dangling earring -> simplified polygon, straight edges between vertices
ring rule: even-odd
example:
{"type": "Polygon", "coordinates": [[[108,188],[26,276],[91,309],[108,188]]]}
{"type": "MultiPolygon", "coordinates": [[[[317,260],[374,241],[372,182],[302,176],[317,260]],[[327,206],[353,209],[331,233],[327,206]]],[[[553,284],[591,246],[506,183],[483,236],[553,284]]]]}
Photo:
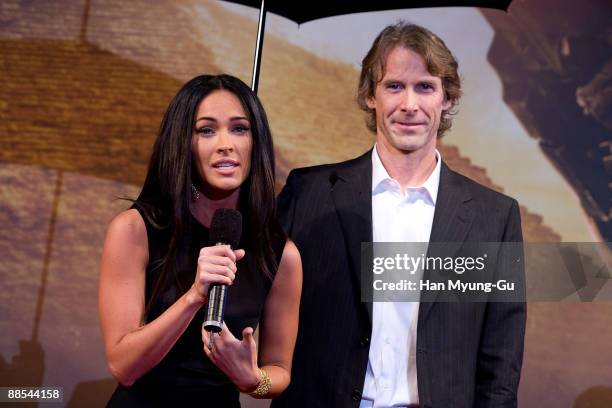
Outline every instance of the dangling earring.
{"type": "Polygon", "coordinates": [[[200,191],[196,188],[194,184],[191,184],[192,201],[198,201],[201,195],[200,191]]]}

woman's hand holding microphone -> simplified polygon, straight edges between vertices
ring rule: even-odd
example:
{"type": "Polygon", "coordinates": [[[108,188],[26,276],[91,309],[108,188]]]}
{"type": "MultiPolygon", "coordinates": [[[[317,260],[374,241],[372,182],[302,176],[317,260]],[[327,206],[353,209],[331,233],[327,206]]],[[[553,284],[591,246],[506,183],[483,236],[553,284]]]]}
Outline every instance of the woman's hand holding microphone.
{"type": "Polygon", "coordinates": [[[236,262],[244,257],[245,251],[241,249],[232,250],[229,245],[215,245],[217,246],[203,247],[200,251],[197,263],[197,269],[194,283],[190,289],[190,297],[192,301],[203,305],[207,303],[210,284],[232,285],[237,271],[236,262]]]}
{"type": "MultiPolygon", "coordinates": [[[[242,333],[243,339],[239,340],[232,334],[224,323],[221,333],[212,334],[202,328],[202,338],[204,345],[204,350],[209,359],[230,378],[240,391],[245,392],[253,391],[260,383],[262,379],[257,363],[257,348],[253,335],[253,329],[249,327],[245,328],[242,333]],[[211,342],[211,336],[215,337],[211,342]]],[[[229,245],[218,245],[201,248],[199,255],[195,280],[190,290],[194,299],[203,306],[208,300],[208,295],[211,284],[232,285],[237,272],[236,262],[244,257],[245,251],[241,249],[232,250],[229,245]]]]}

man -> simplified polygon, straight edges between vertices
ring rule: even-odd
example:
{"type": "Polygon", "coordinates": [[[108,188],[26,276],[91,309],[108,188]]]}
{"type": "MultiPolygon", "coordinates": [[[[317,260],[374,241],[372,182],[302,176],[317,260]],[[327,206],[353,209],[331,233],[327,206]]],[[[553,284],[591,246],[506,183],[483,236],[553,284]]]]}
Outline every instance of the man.
{"type": "Polygon", "coordinates": [[[437,139],[451,127],[451,115],[461,93],[456,60],[441,39],[422,27],[399,23],[382,30],[363,62],[358,93],[359,105],[369,114],[368,127],[377,134],[374,148],[358,158],[341,163],[293,170],[279,198],[283,224],[301,252],[304,275],[299,328],[289,388],[273,403],[273,407],[501,407],[514,407],[521,368],[525,325],[525,303],[458,303],[422,302],[361,302],[360,250],[362,242],[487,242],[522,241],[519,210],[515,200],[488,189],[452,171],[445,165],[436,149],[437,139]]]}

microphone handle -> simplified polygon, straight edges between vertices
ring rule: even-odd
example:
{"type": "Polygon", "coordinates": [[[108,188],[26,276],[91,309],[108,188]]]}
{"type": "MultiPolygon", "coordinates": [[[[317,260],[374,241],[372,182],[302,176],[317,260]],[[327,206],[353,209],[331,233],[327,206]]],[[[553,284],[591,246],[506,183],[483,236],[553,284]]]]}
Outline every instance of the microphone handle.
{"type": "MultiPolygon", "coordinates": [[[[224,319],[224,311],[226,303],[227,293],[227,285],[217,284],[211,284],[209,290],[206,317],[204,323],[204,328],[209,332],[217,333],[221,332],[224,319]]],[[[222,243],[218,243],[215,245],[225,245],[222,243]]]]}
{"type": "Polygon", "coordinates": [[[219,333],[222,329],[227,291],[227,286],[219,284],[212,284],[209,290],[208,302],[205,322],[204,323],[204,329],[210,332],[219,333]]]}

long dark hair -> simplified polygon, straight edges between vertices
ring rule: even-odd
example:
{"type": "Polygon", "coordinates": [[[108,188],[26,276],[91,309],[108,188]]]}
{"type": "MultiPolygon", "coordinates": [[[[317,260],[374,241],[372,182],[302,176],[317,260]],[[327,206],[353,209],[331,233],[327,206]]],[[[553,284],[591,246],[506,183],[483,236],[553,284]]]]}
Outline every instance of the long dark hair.
{"type": "MultiPolygon", "coordinates": [[[[277,220],[274,186],[275,182],[274,175],[275,164],[272,137],[265,112],[256,94],[241,79],[228,75],[201,75],[187,82],[172,99],[164,115],[153,150],[144,184],[136,203],[143,211],[149,222],[157,229],[168,230],[169,238],[158,265],[152,265],[160,270],[147,305],[145,316],[171,280],[180,285],[178,277],[181,249],[184,245],[182,237],[187,236],[192,227],[192,219],[190,215],[191,184],[198,185],[201,178],[193,162],[192,143],[198,106],[205,97],[217,90],[225,90],[231,92],[240,100],[249,120],[253,142],[252,147],[250,173],[241,186],[239,205],[247,228],[243,228],[243,241],[254,258],[256,266],[265,276],[271,279],[277,268],[272,239],[285,236],[277,220]]],[[[183,292],[188,288],[178,286],[183,292]]]]}

